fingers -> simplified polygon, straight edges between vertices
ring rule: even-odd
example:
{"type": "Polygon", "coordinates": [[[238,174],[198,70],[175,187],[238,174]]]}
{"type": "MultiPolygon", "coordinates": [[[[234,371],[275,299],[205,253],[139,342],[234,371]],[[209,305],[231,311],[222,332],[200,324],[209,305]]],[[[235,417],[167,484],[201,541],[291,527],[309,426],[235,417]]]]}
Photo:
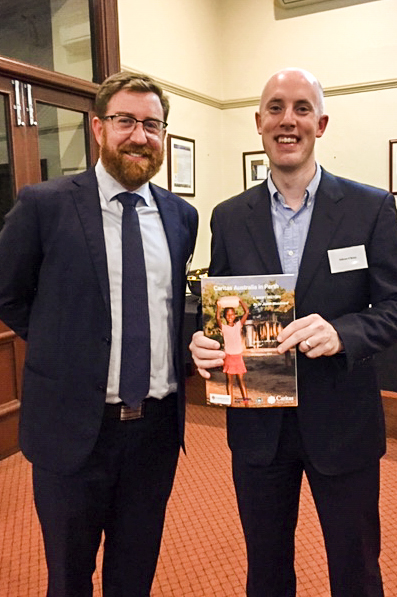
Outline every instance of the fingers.
{"type": "Polygon", "coordinates": [[[210,376],[210,372],[205,369],[199,368],[197,368],[197,370],[201,377],[203,377],[205,379],[210,379],[211,375],[210,376]]]}
{"type": "Polygon", "coordinates": [[[189,347],[191,351],[193,360],[197,368],[200,375],[206,379],[210,379],[210,373],[207,369],[218,367],[223,365],[225,354],[224,352],[220,350],[220,343],[205,336],[204,336],[203,332],[199,331],[194,334],[189,347]]]}
{"type": "Polygon", "coordinates": [[[278,351],[281,355],[296,346],[302,344],[302,352],[308,351],[310,350],[308,346],[303,344],[306,339],[313,335],[313,331],[314,325],[312,320],[312,316],[307,316],[293,321],[285,328],[281,331],[277,338],[280,343],[278,347],[278,351]]]}
{"type": "Polygon", "coordinates": [[[332,325],[317,314],[313,314],[296,320],[287,326],[278,336],[279,345],[278,352],[282,354],[295,346],[309,358],[316,358],[320,356],[330,356],[342,350],[343,348],[341,341],[335,329],[332,325]]]}

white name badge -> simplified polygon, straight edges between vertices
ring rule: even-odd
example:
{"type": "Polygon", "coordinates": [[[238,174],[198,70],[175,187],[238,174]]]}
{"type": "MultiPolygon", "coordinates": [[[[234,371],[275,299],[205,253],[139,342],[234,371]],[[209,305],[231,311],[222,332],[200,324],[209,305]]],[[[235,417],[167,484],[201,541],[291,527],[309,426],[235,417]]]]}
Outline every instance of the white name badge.
{"type": "Polygon", "coordinates": [[[364,245],[360,245],[337,249],[328,250],[328,255],[331,273],[336,273],[368,268],[368,264],[364,245]]]}

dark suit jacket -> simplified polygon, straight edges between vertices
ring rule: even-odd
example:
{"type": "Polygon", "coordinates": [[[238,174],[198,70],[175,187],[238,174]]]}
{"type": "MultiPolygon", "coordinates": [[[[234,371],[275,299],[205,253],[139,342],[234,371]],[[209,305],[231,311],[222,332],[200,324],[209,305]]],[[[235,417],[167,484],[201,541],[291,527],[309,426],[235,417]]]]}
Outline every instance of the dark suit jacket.
{"type": "MultiPolygon", "coordinates": [[[[299,404],[297,414],[304,445],[313,465],[324,474],[336,474],[358,469],[381,456],[385,450],[384,416],[372,358],[374,353],[397,341],[397,229],[394,197],[387,192],[333,176],[323,171],[296,285],[296,317],[317,313],[336,327],[346,352],[330,357],[310,359],[297,352],[299,404]],[[368,262],[368,269],[331,274],[327,250],[364,244],[368,262]]],[[[269,193],[266,182],[222,203],[215,208],[211,223],[213,235],[210,275],[219,276],[272,274],[282,272],[272,225],[269,193]]],[[[253,462],[270,463],[275,454],[282,420],[282,409],[232,409],[228,410],[228,441],[232,450],[238,450],[253,462]]]]}
{"type": "MultiPolygon", "coordinates": [[[[20,443],[25,456],[34,463],[50,470],[68,473],[78,469],[92,450],[99,433],[105,402],[111,339],[110,296],[104,235],[98,190],[94,168],[74,177],[66,177],[25,188],[20,192],[18,201],[8,216],[0,237],[0,319],[28,342],[23,385],[20,430],[20,443]]],[[[175,345],[174,359],[178,385],[180,441],[183,445],[184,413],[184,369],[182,357],[182,333],[187,262],[193,251],[197,229],[197,212],[186,201],[152,184],[151,190],[159,209],[166,234],[172,262],[173,318],[175,345]]]]}

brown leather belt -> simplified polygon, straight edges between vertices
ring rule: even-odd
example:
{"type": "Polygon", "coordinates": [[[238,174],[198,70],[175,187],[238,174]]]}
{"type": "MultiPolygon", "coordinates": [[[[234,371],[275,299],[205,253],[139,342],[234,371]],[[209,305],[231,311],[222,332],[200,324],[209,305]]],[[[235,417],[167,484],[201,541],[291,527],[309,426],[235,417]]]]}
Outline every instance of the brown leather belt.
{"type": "Polygon", "coordinates": [[[172,408],[176,407],[177,403],[177,393],[171,393],[161,399],[157,399],[152,397],[145,398],[140,406],[136,408],[132,408],[122,402],[117,403],[115,404],[105,403],[104,416],[105,419],[114,419],[122,421],[154,417],[164,416],[164,414],[169,413],[172,408]]]}
{"type": "Polygon", "coordinates": [[[104,418],[118,419],[119,420],[124,421],[144,418],[144,402],[138,408],[132,408],[122,402],[114,404],[106,403],[104,413],[104,418]]]}

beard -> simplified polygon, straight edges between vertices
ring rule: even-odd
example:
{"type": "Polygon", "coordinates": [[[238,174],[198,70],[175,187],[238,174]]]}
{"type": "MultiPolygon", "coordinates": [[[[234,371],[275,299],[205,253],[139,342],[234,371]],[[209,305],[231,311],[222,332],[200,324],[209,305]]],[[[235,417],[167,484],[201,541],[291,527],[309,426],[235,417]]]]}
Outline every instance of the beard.
{"type": "Polygon", "coordinates": [[[159,149],[155,148],[143,147],[130,142],[124,144],[112,150],[107,143],[106,132],[104,131],[100,153],[101,160],[106,170],[122,185],[126,188],[131,191],[135,190],[150,180],[160,170],[164,157],[164,148],[162,144],[159,149]],[[146,159],[138,163],[129,160],[125,155],[132,152],[142,156],[146,159]]]}

